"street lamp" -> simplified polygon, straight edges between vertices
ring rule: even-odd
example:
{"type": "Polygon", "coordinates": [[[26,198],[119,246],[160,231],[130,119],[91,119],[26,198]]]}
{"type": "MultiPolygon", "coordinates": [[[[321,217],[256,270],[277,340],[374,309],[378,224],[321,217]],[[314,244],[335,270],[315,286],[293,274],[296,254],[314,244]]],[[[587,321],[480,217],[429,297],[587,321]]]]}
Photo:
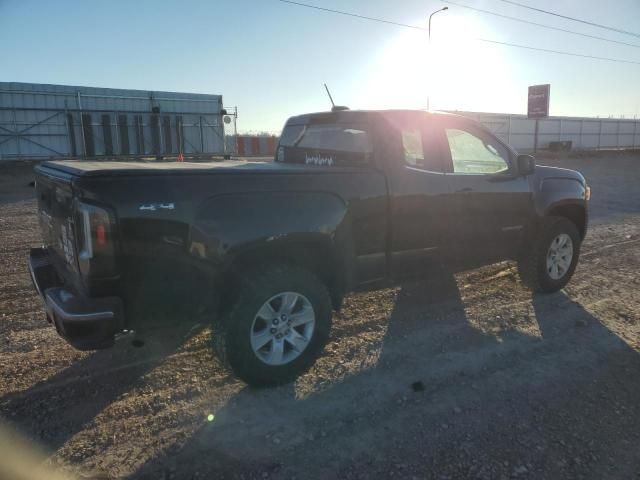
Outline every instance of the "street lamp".
{"type": "MultiPolygon", "coordinates": [[[[428,22],[428,40],[429,54],[431,54],[431,20],[434,15],[440,12],[448,10],[448,6],[446,6],[442,8],[433,12],[429,17],[428,22]]],[[[427,98],[427,111],[431,110],[430,109],[430,96],[428,91],[427,98]]]]}
{"type": "Polygon", "coordinates": [[[431,20],[434,15],[440,12],[448,10],[448,7],[446,6],[442,8],[433,12],[429,17],[428,24],[428,38],[430,42],[431,34],[431,20]]]}

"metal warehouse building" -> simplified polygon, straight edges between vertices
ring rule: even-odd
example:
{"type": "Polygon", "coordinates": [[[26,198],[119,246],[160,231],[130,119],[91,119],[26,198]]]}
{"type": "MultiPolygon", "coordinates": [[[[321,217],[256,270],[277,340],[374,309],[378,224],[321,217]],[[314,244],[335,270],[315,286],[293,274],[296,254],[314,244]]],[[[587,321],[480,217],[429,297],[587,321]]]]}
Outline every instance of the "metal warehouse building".
{"type": "Polygon", "coordinates": [[[76,157],[81,158],[175,155],[182,153],[189,155],[224,155],[225,151],[222,96],[216,95],[113,89],[40,84],[0,82],[0,160],[76,157]]]}

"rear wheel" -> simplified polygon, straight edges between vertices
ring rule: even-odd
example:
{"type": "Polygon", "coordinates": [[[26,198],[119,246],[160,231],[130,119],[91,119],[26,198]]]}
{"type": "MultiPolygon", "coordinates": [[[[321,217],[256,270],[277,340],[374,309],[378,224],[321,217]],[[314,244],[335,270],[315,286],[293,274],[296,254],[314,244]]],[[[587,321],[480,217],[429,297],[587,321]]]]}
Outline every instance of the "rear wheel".
{"type": "Polygon", "coordinates": [[[332,314],[331,298],[324,284],[310,271],[292,265],[279,265],[265,268],[246,276],[239,284],[239,290],[229,309],[214,332],[214,340],[218,354],[232,369],[236,375],[251,385],[263,386],[287,383],[293,380],[312,365],[328,339],[332,314]]]}
{"type": "Polygon", "coordinates": [[[572,277],[578,261],[581,243],[580,235],[576,226],[569,220],[563,217],[547,217],[538,233],[527,250],[523,253],[518,262],[519,273],[524,283],[535,291],[551,293],[559,290],[565,286],[572,277]]]}

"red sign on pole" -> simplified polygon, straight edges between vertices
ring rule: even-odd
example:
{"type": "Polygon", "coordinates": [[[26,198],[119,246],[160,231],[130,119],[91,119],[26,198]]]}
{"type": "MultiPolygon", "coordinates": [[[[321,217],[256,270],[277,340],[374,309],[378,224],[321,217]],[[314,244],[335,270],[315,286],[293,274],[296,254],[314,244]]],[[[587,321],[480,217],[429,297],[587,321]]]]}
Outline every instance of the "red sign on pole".
{"type": "Polygon", "coordinates": [[[545,118],[549,116],[550,84],[546,84],[542,85],[528,86],[528,110],[527,112],[528,118],[545,118]]]}

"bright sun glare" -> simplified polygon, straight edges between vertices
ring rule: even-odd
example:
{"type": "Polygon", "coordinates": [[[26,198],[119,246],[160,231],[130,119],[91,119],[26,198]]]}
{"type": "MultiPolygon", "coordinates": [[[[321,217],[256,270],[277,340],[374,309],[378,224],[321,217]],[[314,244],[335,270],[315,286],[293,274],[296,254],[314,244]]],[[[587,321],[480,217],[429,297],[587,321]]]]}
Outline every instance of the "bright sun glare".
{"type": "Polygon", "coordinates": [[[429,93],[431,109],[446,109],[491,110],[499,109],[505,92],[509,87],[511,72],[501,50],[473,40],[477,37],[498,38],[475,19],[453,15],[448,11],[434,16],[432,23],[432,37],[429,49],[426,31],[414,30],[403,30],[393,37],[377,55],[370,69],[369,82],[358,100],[363,107],[374,108],[426,108],[429,93]],[[495,108],[487,108],[491,102],[495,108]]]}

